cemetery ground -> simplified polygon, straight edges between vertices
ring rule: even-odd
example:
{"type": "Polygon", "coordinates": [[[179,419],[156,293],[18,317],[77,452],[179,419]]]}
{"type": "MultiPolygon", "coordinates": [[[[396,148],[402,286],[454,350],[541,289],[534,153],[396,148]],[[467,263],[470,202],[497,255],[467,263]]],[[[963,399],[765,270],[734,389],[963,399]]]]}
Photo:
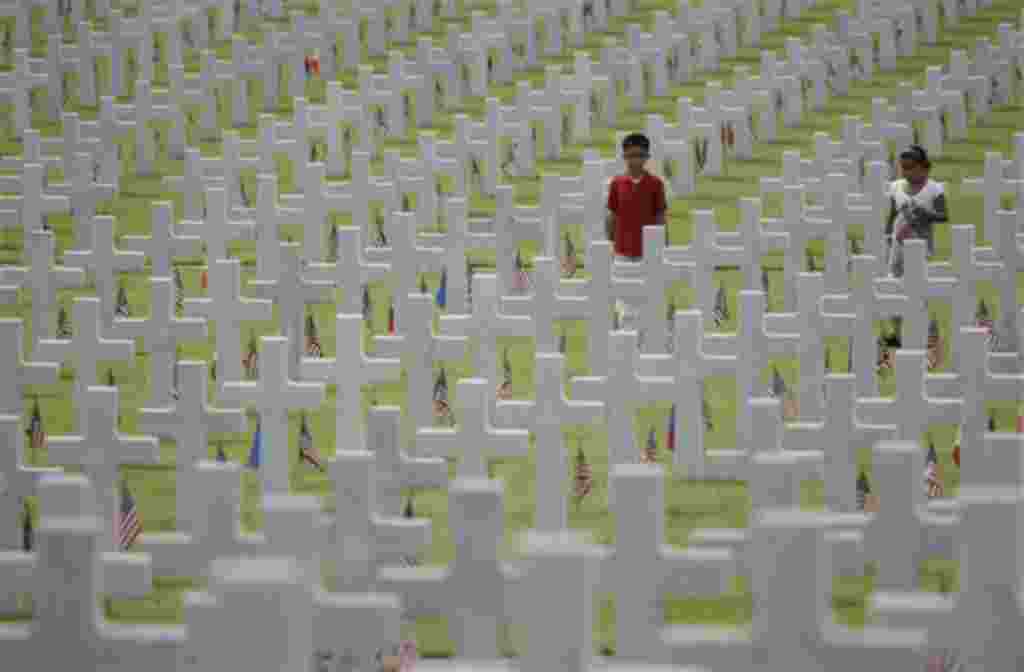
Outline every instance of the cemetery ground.
{"type": "MultiPolygon", "coordinates": [[[[737,227],[739,198],[758,195],[758,177],[780,175],[782,151],[795,149],[810,157],[814,131],[839,136],[843,114],[870,118],[871,98],[892,96],[902,80],[922,85],[926,66],[947,63],[950,49],[971,50],[977,37],[994,35],[999,22],[1016,22],[1021,8],[1019,0],[999,0],[953,29],[941,29],[937,45],[920,45],[916,57],[899,59],[895,71],[878,73],[870,83],[853,82],[849,97],[832,99],[823,113],[807,112],[802,127],[780,130],[776,143],[757,142],[752,161],[729,160],[723,177],[699,177],[695,194],[670,201],[669,235],[672,246],[690,243],[690,209],[712,209],[723,230],[737,227]]],[[[671,474],[671,459],[664,446],[668,402],[637,410],[634,422],[638,447],[653,426],[659,439],[659,460],[673,477],[666,491],[667,542],[684,546],[691,531],[700,527],[745,527],[750,502],[743,483],[687,481],[686,474],[671,474]]],[[[781,49],[786,36],[808,38],[815,23],[832,25],[837,9],[855,10],[853,0],[824,0],[798,20],[785,21],[782,31],[765,35],[760,48],[742,48],[737,59],[724,61],[720,72],[699,74],[690,84],[672,87],[669,96],[651,99],[642,114],[621,109],[617,129],[595,129],[592,143],[607,157],[616,156],[615,132],[644,129],[646,113],[660,113],[673,122],[677,97],[688,96],[700,105],[705,83],[717,80],[731,86],[731,66],[743,64],[757,75],[760,49],[781,49]]],[[[971,125],[966,141],[948,142],[932,176],[947,184],[952,224],[974,224],[985,241],[981,197],[964,193],[960,185],[965,176],[981,176],[985,151],[1011,152],[1010,141],[1023,113],[1019,97],[1009,106],[996,109],[985,126],[971,125]]],[[[135,177],[132,142],[124,141],[121,193],[100,210],[117,216],[117,235],[149,233],[149,207],[154,200],[171,200],[180,217],[183,197],[163,187],[163,176],[182,174],[182,162],[168,159],[165,146],[159,148],[158,176],[135,177]]],[[[582,503],[570,505],[569,526],[592,530],[599,543],[613,543],[615,521],[607,509],[606,438],[601,424],[567,429],[564,449],[573,456],[580,445],[593,468],[597,488],[582,503]]],[[[174,530],[174,444],[163,440],[159,466],[124,469],[146,532],[174,530]]],[[[492,461],[491,474],[505,483],[506,552],[513,554],[518,533],[532,524],[533,458],[492,461]]],[[[750,597],[739,580],[731,593],[720,598],[671,600],[667,606],[667,621],[742,624],[750,620],[750,597]]],[[[196,584],[158,579],[153,593],[145,599],[108,601],[108,617],[138,622],[181,622],[181,593],[196,584]]],[[[135,362],[103,364],[99,372],[102,381],[110,370],[121,392],[121,431],[135,434],[137,412],[147,393],[147,353],[140,347],[135,362]]],[[[71,373],[65,372],[58,385],[32,388],[26,396],[26,410],[38,398],[49,435],[72,433],[77,427],[71,373]]],[[[433,541],[420,558],[426,564],[445,564],[454,556],[447,525],[447,491],[433,490],[412,493],[416,515],[433,519],[433,541]]],[[[735,393],[732,381],[717,380],[707,388],[713,426],[707,439],[709,450],[735,446],[735,393]]],[[[843,621],[853,624],[864,622],[864,597],[871,589],[870,571],[866,578],[847,577],[837,580],[833,603],[843,621]]],[[[334,435],[334,385],[328,385],[327,401],[309,416],[316,447],[323,456],[350,446],[334,435]]],[[[526,339],[504,339],[513,368],[513,397],[531,398],[534,348],[526,339]]],[[[443,657],[452,651],[442,619],[421,619],[414,628],[422,654],[443,657]]],[[[325,474],[293,461],[292,491],[317,494],[333,508],[331,484],[325,474]]],[[[587,373],[586,334],[581,324],[565,321],[567,367],[575,376],[587,373]]],[[[948,494],[957,492],[958,473],[950,458],[954,427],[932,426],[929,431],[938,451],[948,494]]],[[[219,443],[231,460],[246,463],[256,416],[250,414],[248,435],[213,435],[209,452],[211,460],[219,443]]],[[[956,563],[930,560],[920,579],[925,590],[956,590],[956,563]]],[[[133,316],[148,314],[148,272],[121,274],[133,316]]],[[[625,24],[639,22],[648,30],[655,9],[671,9],[675,3],[662,0],[640,0],[633,15],[613,20],[610,33],[622,38],[625,24]]],[[[252,473],[244,474],[242,521],[246,529],[260,529],[258,480],[252,473]]],[[[363,404],[404,404],[404,382],[364,389],[363,404]]],[[[333,356],[334,333],[333,306],[313,307],[325,356],[333,356]]],[[[450,137],[453,114],[463,111],[478,119],[483,111],[483,98],[471,98],[446,113],[431,132],[450,137]]],[[[738,270],[725,268],[715,274],[729,294],[731,319],[722,326],[726,332],[736,329],[738,270]]],[[[560,161],[539,161],[540,171],[576,174],[584,145],[572,145],[560,161]]],[[[7,264],[25,262],[18,231],[0,231],[0,262],[7,264]]],[[[200,277],[203,259],[177,258],[189,297],[202,295],[200,277]]],[[[769,253],[764,260],[772,289],[768,310],[780,310],[781,257],[769,253]]],[[[374,286],[372,330],[380,334],[387,325],[388,289],[374,286]]],[[[596,622],[598,642],[606,652],[614,651],[612,611],[605,603],[596,622]]],[[[48,217],[57,238],[58,256],[74,244],[69,216],[48,217]]],[[[212,328],[209,342],[192,342],[180,349],[180,358],[213,361],[212,328]]],[[[243,263],[243,282],[254,275],[254,243],[237,243],[230,250],[243,263]]],[[[515,179],[516,202],[536,203],[540,179],[515,179]]],[[[834,372],[846,371],[847,339],[828,339],[834,372]]],[[[240,134],[251,139],[262,96],[260,81],[250,82],[251,122],[240,134]]],[[[473,374],[470,354],[464,360],[445,363],[454,397],[456,379],[473,374]]],[[[405,156],[416,156],[415,128],[404,138],[386,138],[384,148],[396,148],[405,156]]],[[[0,315],[21,317],[32,331],[27,291],[17,305],[0,306],[0,315]]],[[[801,504],[809,509],[822,507],[821,483],[807,482],[801,504]]],[[[1000,430],[1012,428],[1018,409],[1005,405],[992,407],[1000,430]]],[[[291,166],[283,155],[277,158],[280,192],[293,191],[291,166]]],[[[470,202],[470,217],[494,214],[494,201],[474,194],[470,202]]],[[[939,259],[950,257],[949,225],[939,226],[935,250],[939,259]]],[[[795,361],[773,361],[791,388],[800,374],[795,361]]],[[[212,156],[219,152],[219,142],[194,142],[194,121],[189,121],[189,144],[212,156]]],[[[949,342],[949,308],[938,303],[930,308],[939,319],[945,343],[949,342]]],[[[685,310],[693,300],[688,286],[674,287],[674,306],[685,310]]],[[[263,446],[295,455],[299,414],[292,415],[290,446],[263,446]]],[[[38,14],[33,21],[35,57],[44,55],[45,44],[38,14]]],[[[252,323],[243,330],[243,339],[272,332],[274,323],[252,323]]],[[[45,135],[60,134],[60,126],[36,115],[32,124],[45,135]]],[[[58,292],[61,305],[69,307],[74,296],[94,294],[93,287],[58,292]]],[[[7,127],[0,142],[3,154],[21,153],[7,127]]],[[[322,102],[324,82],[311,81],[306,92],[313,102],[322,102]]],[[[514,95],[514,86],[496,86],[489,93],[508,103],[514,95]]],[[[98,110],[77,106],[73,92],[67,108],[93,120],[98,110]]],[[[764,216],[776,216],[782,211],[779,199],[765,198],[764,216]]],[[[477,268],[494,267],[493,251],[473,257],[477,268]]],[[[607,33],[587,34],[585,47],[594,53],[607,33]]],[[[227,94],[219,111],[220,127],[231,128],[227,94]]],[[[543,67],[520,75],[536,85],[544,79],[543,67]]],[[[870,473],[870,448],[863,446],[857,460],[870,473]]],[[[32,464],[47,465],[46,450],[28,456],[32,464]]],[[[989,305],[998,306],[998,295],[990,289],[980,291],[989,305]]],[[[505,651],[513,656],[518,633],[509,632],[505,651]]],[[[526,243],[522,249],[528,268],[537,247],[526,243]]],[[[291,116],[291,101],[282,98],[278,115],[291,116]]],[[[156,87],[166,85],[166,69],[157,67],[156,87]]],[[[812,244],[819,268],[824,266],[821,244],[812,244]]],[[[346,71],[341,78],[346,87],[355,86],[354,73],[346,71]]],[[[882,394],[892,394],[893,379],[882,378],[882,394]]],[[[547,61],[571,67],[572,54],[547,61]]],[[[424,278],[432,294],[440,281],[436,275],[424,278]]],[[[281,235],[301,238],[298,228],[284,227],[281,235]]],[[[246,175],[248,192],[255,195],[255,175],[246,175]]],[[[444,21],[432,36],[437,44],[444,36],[444,21]]],[[[336,225],[348,225],[348,215],[334,214],[336,225]]],[[[382,72],[386,59],[366,59],[382,72]]],[[[230,45],[217,46],[221,58],[229,56],[230,45]]],[[[392,45],[411,54],[415,45],[392,45]]],[[[570,232],[582,250],[580,230],[570,232]]],[[[675,441],[688,440],[684,427],[675,441]]],[[[259,42],[259,32],[246,35],[259,42]]]]}

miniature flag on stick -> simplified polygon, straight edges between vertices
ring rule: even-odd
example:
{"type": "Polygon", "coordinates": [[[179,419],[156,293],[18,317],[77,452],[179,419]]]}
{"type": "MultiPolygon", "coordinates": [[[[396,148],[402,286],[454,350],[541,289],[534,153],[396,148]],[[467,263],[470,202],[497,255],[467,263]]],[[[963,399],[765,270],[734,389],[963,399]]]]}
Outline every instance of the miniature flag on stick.
{"type": "Polygon", "coordinates": [[[30,448],[35,451],[45,447],[46,443],[46,434],[38,398],[35,398],[27,431],[30,448]]]}
{"type": "Polygon", "coordinates": [[[962,439],[962,425],[958,425],[956,434],[954,439],[952,457],[954,464],[958,467],[960,467],[960,451],[962,439]]]}
{"type": "Polygon", "coordinates": [[[31,552],[34,546],[34,530],[32,520],[32,513],[26,498],[24,501],[22,527],[22,542],[23,552],[31,552]]]}
{"type": "Polygon", "coordinates": [[[217,446],[216,457],[216,461],[220,463],[225,463],[229,461],[224,450],[222,443],[218,442],[217,446]]]}
{"type": "Polygon", "coordinates": [[[497,390],[497,399],[507,399],[511,397],[512,389],[512,369],[507,347],[503,352],[502,367],[502,372],[503,378],[497,390]]]}
{"type": "Polygon", "coordinates": [[[578,266],[578,259],[575,246],[568,232],[566,232],[564,238],[564,256],[562,262],[563,275],[570,278],[575,276],[578,266]]]}
{"type": "Polygon", "coordinates": [[[706,391],[703,382],[701,384],[701,407],[702,419],[704,423],[704,427],[705,431],[712,431],[713,427],[712,416],[710,406],[707,400],[706,391]]]}
{"type": "Polygon", "coordinates": [[[328,251],[328,260],[331,262],[337,262],[338,258],[340,241],[339,238],[339,233],[337,224],[331,224],[329,231],[328,242],[329,246],[328,251]]]}
{"type": "Polygon", "coordinates": [[[796,404],[790,393],[788,386],[776,367],[773,367],[772,373],[771,390],[771,396],[780,400],[782,407],[783,419],[791,419],[797,415],[796,404]]]}
{"type": "Polygon", "coordinates": [[[172,366],[171,397],[176,400],[180,399],[179,384],[179,353],[176,347],[174,359],[172,366]]]}
{"type": "Polygon", "coordinates": [[[943,496],[944,490],[942,475],[934,445],[930,440],[929,445],[924,473],[924,482],[927,496],[929,499],[943,496]]]}
{"type": "Polygon", "coordinates": [[[655,429],[652,426],[649,430],[644,450],[641,457],[641,463],[648,464],[656,464],[658,459],[657,448],[657,442],[655,429]]]}
{"type": "Polygon", "coordinates": [[[250,337],[248,342],[247,351],[242,363],[245,370],[246,374],[249,379],[257,379],[259,372],[259,355],[257,338],[254,331],[250,331],[250,337]]]}
{"type": "Polygon", "coordinates": [[[395,309],[394,304],[392,299],[392,303],[389,305],[388,314],[388,334],[393,336],[396,332],[396,322],[395,309]]]}
{"type": "Polygon", "coordinates": [[[135,500],[130,491],[126,482],[122,481],[121,496],[121,503],[119,514],[116,518],[118,547],[123,551],[129,548],[142,532],[142,525],[136,507],[135,500]]]}
{"type": "Polygon", "coordinates": [[[130,317],[130,308],[125,287],[122,284],[117,291],[115,312],[115,316],[126,318],[130,317]]]}
{"type": "Polygon", "coordinates": [[[175,267],[173,276],[175,292],[175,310],[177,314],[181,314],[184,309],[184,297],[185,293],[184,284],[181,272],[179,268],[175,267]]]}
{"type": "Polygon", "coordinates": [[[577,501],[577,506],[581,503],[584,498],[589,495],[593,488],[593,480],[591,467],[588,463],[580,442],[575,460],[574,491],[574,495],[577,501]]]}
{"type": "Polygon", "coordinates": [[[455,421],[450,406],[448,398],[448,387],[445,369],[441,367],[433,389],[433,401],[435,417],[450,425],[454,425],[455,421]]]}
{"type": "Polygon", "coordinates": [[[419,292],[421,294],[429,294],[428,289],[425,277],[424,275],[420,275],[419,292]]]}
{"type": "Polygon", "coordinates": [[[362,313],[363,319],[369,323],[372,318],[372,301],[368,285],[363,285],[362,290],[362,313]]]}
{"type": "Polygon", "coordinates": [[[306,415],[303,413],[301,417],[298,442],[299,450],[299,461],[308,463],[323,472],[325,468],[319,455],[313,444],[313,438],[308,424],[306,415]]]}
{"type": "Polygon", "coordinates": [[[70,321],[66,308],[62,305],[58,311],[57,322],[57,339],[70,339],[73,334],[70,321]]]}
{"type": "Polygon", "coordinates": [[[318,330],[316,324],[314,314],[308,313],[306,321],[306,352],[307,356],[315,358],[323,358],[322,346],[318,336],[318,330]]]}
{"type": "Polygon", "coordinates": [[[994,349],[998,344],[998,334],[995,327],[995,323],[991,316],[990,311],[984,299],[980,299],[976,311],[976,325],[987,330],[988,334],[988,344],[990,349],[994,349]]]}
{"type": "Polygon", "coordinates": [[[513,290],[520,294],[527,293],[529,286],[529,281],[528,276],[524,267],[520,251],[517,250],[514,260],[515,270],[513,281],[513,290]]]}
{"type": "Polygon", "coordinates": [[[721,327],[730,317],[724,284],[720,284],[716,293],[712,316],[716,327],[721,327]]]}
{"type": "Polygon", "coordinates": [[[938,322],[934,317],[930,320],[927,345],[927,355],[928,369],[933,370],[940,367],[943,361],[943,351],[944,349],[938,322]]]}
{"type": "Polygon", "coordinates": [[[857,508],[860,512],[866,510],[868,496],[871,494],[871,490],[869,482],[865,472],[861,471],[858,476],[856,483],[857,508]]]}

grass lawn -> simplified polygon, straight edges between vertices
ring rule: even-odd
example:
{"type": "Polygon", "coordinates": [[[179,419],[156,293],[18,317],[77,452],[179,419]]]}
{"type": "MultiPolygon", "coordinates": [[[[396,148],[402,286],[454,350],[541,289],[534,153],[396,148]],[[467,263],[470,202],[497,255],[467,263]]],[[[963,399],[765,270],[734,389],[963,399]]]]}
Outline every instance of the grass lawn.
{"type": "MultiPolygon", "coordinates": [[[[1015,0],[999,0],[952,31],[940,31],[940,43],[920,48],[917,57],[900,59],[896,71],[878,74],[871,83],[854,84],[848,97],[833,100],[822,113],[808,113],[801,128],[780,130],[778,142],[756,144],[753,161],[730,161],[722,178],[700,177],[697,192],[670,202],[669,233],[672,244],[687,244],[691,237],[690,210],[713,208],[723,229],[736,228],[739,197],[758,196],[758,177],[781,174],[781,153],[792,148],[811,155],[813,132],[824,131],[837,138],[844,114],[870,118],[871,98],[892,96],[901,80],[921,85],[926,66],[947,62],[950,49],[972,49],[977,37],[994,37],[999,22],[1016,22],[1021,4],[1015,0]]],[[[800,20],[785,22],[783,30],[765,36],[759,49],[742,49],[736,59],[725,61],[720,72],[700,75],[691,84],[673,87],[667,97],[652,98],[642,114],[620,110],[618,128],[595,130],[592,146],[613,157],[615,133],[644,128],[646,113],[661,113],[674,123],[676,98],[687,95],[700,105],[706,82],[718,80],[731,87],[731,67],[742,64],[758,74],[760,49],[781,49],[786,37],[808,38],[815,23],[833,24],[837,10],[856,11],[855,0],[823,0],[800,20]]],[[[947,143],[933,176],[947,183],[952,223],[982,225],[981,197],[965,194],[959,185],[966,176],[981,176],[985,151],[1011,152],[1010,141],[1023,111],[1018,102],[996,110],[985,126],[972,125],[967,140],[947,143]]],[[[750,504],[744,483],[688,481],[685,473],[675,473],[666,491],[667,541],[684,546],[691,531],[700,527],[745,526],[750,504]]],[[[117,235],[149,233],[149,209],[153,200],[171,200],[181,215],[181,196],[163,189],[161,177],[182,173],[181,162],[168,159],[165,146],[159,149],[157,177],[135,177],[132,141],[122,140],[124,167],[120,194],[100,210],[117,215],[117,235]]],[[[614,521],[606,507],[606,436],[603,425],[564,428],[569,449],[583,445],[599,486],[579,507],[570,507],[570,526],[591,531],[600,543],[614,543],[614,521]]],[[[174,530],[174,443],[162,442],[159,466],[124,468],[147,531],[174,530]]],[[[531,526],[533,458],[494,461],[492,475],[505,481],[506,551],[511,557],[520,531],[531,526]]],[[[752,604],[747,587],[739,580],[730,593],[715,599],[672,599],[666,606],[666,619],[676,623],[746,624],[752,604]]],[[[180,622],[182,592],[198,584],[158,579],[152,595],[146,599],[109,601],[108,616],[119,621],[180,622]]],[[[135,361],[104,364],[99,374],[113,373],[121,393],[122,431],[135,433],[138,408],[146,401],[148,355],[141,347],[135,361]]],[[[59,384],[27,390],[26,413],[37,396],[49,435],[65,434],[76,430],[71,371],[64,371],[59,384]]],[[[422,557],[428,563],[446,563],[454,556],[447,523],[447,494],[440,490],[414,493],[417,514],[433,519],[434,538],[422,557]]],[[[736,394],[733,380],[715,380],[708,388],[714,427],[707,439],[709,449],[735,447],[736,394]]],[[[833,603],[842,620],[855,625],[864,622],[864,598],[871,588],[870,571],[867,578],[841,577],[836,579],[833,603]]],[[[514,396],[530,398],[533,386],[533,344],[525,339],[506,339],[514,372],[514,396]]],[[[674,1],[638,0],[634,15],[613,21],[610,33],[588,33],[585,48],[598,58],[597,49],[608,34],[623,37],[625,24],[639,22],[650,29],[654,10],[672,8],[674,1]]],[[[443,619],[420,619],[413,627],[422,653],[428,656],[449,656],[453,649],[443,619]]],[[[318,448],[327,455],[334,451],[334,386],[328,386],[328,401],[309,417],[318,448]]],[[[565,321],[568,369],[579,375],[588,371],[585,324],[565,321]]],[[[328,510],[334,506],[330,483],[321,473],[296,465],[292,475],[294,491],[321,495],[328,510]]],[[[956,563],[930,558],[920,575],[924,589],[956,589],[956,563]]],[[[951,460],[952,426],[930,427],[950,491],[955,493],[959,475],[951,460]]],[[[638,409],[635,420],[638,446],[652,424],[663,443],[668,403],[638,409]]],[[[243,526],[251,531],[261,527],[257,478],[246,472],[242,504],[243,526]]],[[[148,313],[148,272],[123,276],[134,316],[148,313]]],[[[615,652],[614,616],[608,595],[594,627],[603,652],[615,652]]],[[[251,435],[212,436],[211,457],[219,443],[232,460],[246,461],[251,435]]],[[[404,381],[364,390],[363,403],[403,404],[404,381]]],[[[0,232],[0,264],[25,263],[21,237],[16,231],[0,232]]],[[[472,97],[445,114],[432,131],[450,138],[454,113],[467,112],[479,119],[485,101],[472,97]]],[[[556,162],[540,161],[542,172],[578,173],[583,145],[574,145],[556,162]]],[[[326,355],[331,356],[334,342],[333,306],[317,306],[315,313],[326,355]]],[[[204,259],[178,259],[189,297],[202,294],[199,278],[204,259]]],[[[768,306],[780,307],[781,257],[769,254],[765,262],[773,290],[768,306]]],[[[69,216],[50,216],[60,255],[74,240],[69,216]]],[[[375,332],[385,329],[389,289],[373,287],[375,332]]],[[[539,195],[539,179],[514,179],[517,202],[535,203],[539,195]]],[[[254,244],[233,244],[231,253],[243,261],[243,281],[254,276],[254,244]]],[[[22,317],[31,335],[29,296],[25,291],[17,305],[0,306],[0,315],[22,317]]],[[[737,268],[721,268],[716,274],[729,293],[735,319],[735,293],[741,280],[737,268]]],[[[209,341],[183,344],[180,357],[212,359],[212,328],[209,341]]],[[[456,378],[473,374],[472,353],[462,361],[446,363],[452,392],[456,378]]],[[[1000,431],[1012,429],[1017,410],[1009,405],[992,406],[1000,431]]],[[[807,482],[801,503],[810,509],[822,506],[821,482],[807,482]]],[[[293,191],[291,165],[283,155],[277,158],[281,192],[293,191]]],[[[415,130],[405,137],[384,142],[408,156],[416,155],[415,130]]],[[[61,133],[60,125],[41,117],[38,99],[32,124],[47,136],[61,133]]],[[[33,20],[33,56],[44,56],[45,42],[38,11],[33,20]]],[[[495,201],[475,195],[470,201],[473,216],[494,212],[495,201]]],[[[276,332],[276,322],[246,324],[242,338],[276,332]]],[[[6,127],[0,135],[0,153],[18,155],[21,149],[6,127]]],[[[829,339],[837,371],[846,361],[846,339],[829,339]]],[[[949,227],[942,226],[937,235],[937,257],[946,259],[950,252],[949,227]]],[[[792,387],[799,374],[796,361],[773,361],[792,387]]],[[[673,287],[675,305],[682,310],[693,304],[689,286],[673,287]]],[[[61,304],[69,307],[74,296],[93,294],[94,287],[59,292],[61,304]]],[[[260,81],[250,86],[254,125],[262,94],[260,81]]],[[[323,98],[324,82],[310,82],[306,94],[317,103],[323,98]]],[[[999,316],[999,299],[990,286],[978,290],[999,316]]],[[[776,217],[781,211],[780,199],[767,198],[763,215],[776,217]]],[[[948,335],[949,305],[936,304],[933,308],[948,335]]],[[[491,94],[511,102],[514,86],[492,87],[491,94]]],[[[507,653],[514,654],[519,634],[514,628],[505,636],[507,653]]],[[[109,63],[100,67],[100,91],[109,90],[109,63]]],[[[98,112],[72,102],[67,106],[89,120],[98,112]]],[[[474,264],[494,266],[493,251],[474,256],[474,264]]],[[[218,112],[221,128],[231,128],[230,112],[224,104],[218,112]]],[[[543,67],[520,74],[535,84],[543,81],[543,67]]],[[[202,142],[203,154],[218,155],[220,142],[202,142]]],[[[858,459],[870,473],[870,446],[859,451],[858,459]]],[[[522,253],[529,264],[538,245],[526,243],[522,253]]],[[[47,465],[46,451],[29,456],[33,464],[47,465]]],[[[292,103],[282,97],[278,115],[289,116],[292,103]]],[[[882,379],[882,394],[893,393],[893,379],[882,379]]],[[[215,46],[220,58],[229,58],[229,43],[215,46]]],[[[157,67],[156,85],[166,84],[166,69],[157,67]]],[[[546,61],[571,65],[572,53],[546,61]]],[[[347,87],[355,86],[354,72],[340,76],[347,87]]],[[[810,248],[824,266],[820,241],[810,248]]],[[[244,137],[256,137],[255,125],[241,129],[244,137]]],[[[392,45],[412,56],[414,44],[392,45]]],[[[661,459],[671,473],[670,459],[662,446],[661,459]]],[[[198,72],[198,61],[190,54],[189,71],[198,72]]],[[[387,59],[367,59],[380,71],[387,59]]],[[[338,225],[348,224],[348,215],[334,214],[338,225]]],[[[444,37],[443,24],[432,35],[436,41],[444,37]]],[[[436,289],[438,277],[426,277],[429,288],[436,289]]],[[[292,417],[293,436],[297,435],[299,415],[292,417]]],[[[298,227],[282,233],[300,239],[298,227]]],[[[443,22],[468,26],[468,19],[443,22]]],[[[256,176],[246,175],[251,190],[256,176]]],[[[686,441],[685,427],[677,440],[686,441]]]]}

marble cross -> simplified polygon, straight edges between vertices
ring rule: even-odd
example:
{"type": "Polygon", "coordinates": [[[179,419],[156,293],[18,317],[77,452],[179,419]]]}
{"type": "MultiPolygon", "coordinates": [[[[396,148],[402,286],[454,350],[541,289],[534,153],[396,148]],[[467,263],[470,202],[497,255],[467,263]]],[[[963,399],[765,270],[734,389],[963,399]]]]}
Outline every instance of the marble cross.
{"type": "Polygon", "coordinates": [[[97,216],[92,219],[93,235],[93,247],[88,250],[69,250],[65,252],[64,258],[66,266],[88,269],[94,280],[102,309],[102,323],[104,328],[108,328],[112,325],[116,311],[115,294],[117,287],[117,272],[143,271],[145,267],[145,255],[141,252],[121,250],[115,246],[114,236],[115,218],[111,216],[97,216]]]}
{"type": "Polygon", "coordinates": [[[336,434],[349,442],[352,450],[369,450],[368,436],[364,430],[362,403],[363,387],[377,383],[398,381],[401,375],[401,363],[399,358],[380,358],[367,356],[363,348],[362,334],[364,325],[362,315],[337,313],[335,336],[336,342],[335,357],[323,358],[303,358],[300,369],[302,379],[322,381],[335,384],[337,388],[336,407],[336,434]]]}
{"type": "Polygon", "coordinates": [[[131,340],[106,338],[102,335],[101,316],[101,299],[94,297],[77,297],[72,307],[73,333],[71,339],[44,339],[37,343],[37,356],[43,361],[64,363],[74,361],[76,389],[81,393],[97,382],[97,367],[100,362],[109,360],[130,361],[135,358],[135,343],[131,340]]]}
{"type": "Polygon", "coordinates": [[[509,400],[497,402],[495,424],[500,427],[529,428],[534,434],[537,448],[535,487],[536,502],[533,528],[542,533],[553,533],[565,529],[567,522],[567,492],[566,477],[568,466],[563,430],[563,425],[585,425],[593,422],[602,415],[603,403],[598,401],[567,400],[563,387],[564,355],[550,352],[537,352],[536,357],[536,401],[509,400]]]}
{"type": "MultiPolygon", "coordinates": [[[[173,204],[167,201],[157,201],[152,204],[152,228],[150,236],[130,235],[122,237],[122,242],[126,250],[141,252],[150,258],[152,276],[170,277],[172,273],[173,257],[178,256],[198,256],[201,250],[202,238],[198,233],[179,233],[173,230],[173,204]]],[[[207,229],[217,225],[210,221],[202,228],[207,229]]],[[[192,231],[197,231],[196,227],[189,227],[192,231]]]]}
{"type": "Polygon", "coordinates": [[[255,406],[259,414],[263,445],[263,452],[260,472],[264,494],[287,493],[290,486],[289,476],[293,453],[289,447],[288,413],[292,410],[315,409],[324,401],[326,387],[321,382],[295,382],[288,373],[288,339],[280,336],[265,336],[261,338],[260,367],[260,379],[256,381],[228,381],[222,385],[220,395],[226,402],[250,403],[255,406]]]}
{"type": "Polygon", "coordinates": [[[207,399],[207,366],[205,362],[184,360],[176,363],[180,373],[179,397],[173,405],[139,409],[139,428],[154,435],[174,439],[176,446],[176,528],[183,532],[191,532],[196,519],[206,512],[197,508],[196,490],[200,487],[196,463],[208,457],[209,433],[226,433],[243,434],[246,429],[245,415],[241,408],[225,409],[211,406],[207,399]]]}
{"type": "Polygon", "coordinates": [[[150,396],[146,404],[155,407],[169,406],[172,402],[173,384],[173,368],[175,364],[177,348],[180,341],[196,341],[205,340],[207,335],[207,321],[200,317],[176,317],[175,312],[175,289],[171,278],[151,276],[149,280],[150,290],[151,316],[147,318],[115,318],[111,333],[116,338],[143,338],[150,355],[149,377],[150,381],[150,396]]]}
{"type": "Polygon", "coordinates": [[[23,320],[16,318],[1,318],[0,323],[0,334],[6,334],[5,356],[0,357],[0,374],[6,382],[0,386],[0,413],[18,415],[23,412],[23,398],[26,386],[56,384],[59,366],[50,359],[45,357],[38,361],[26,361],[23,354],[24,332],[23,320]]]}
{"type": "Polygon", "coordinates": [[[85,389],[80,400],[82,421],[79,425],[79,435],[49,436],[48,443],[50,461],[55,464],[80,466],[95,486],[100,519],[103,523],[99,544],[106,550],[115,550],[117,545],[115,532],[119,513],[120,491],[118,484],[120,466],[127,464],[156,464],[159,459],[159,446],[156,438],[149,436],[131,436],[122,434],[116,429],[120,412],[118,388],[92,385],[85,389]]]}
{"type": "Polygon", "coordinates": [[[103,621],[101,597],[106,594],[121,597],[144,597],[149,591],[149,563],[142,557],[105,553],[104,535],[109,533],[110,524],[95,512],[96,491],[84,475],[56,474],[45,477],[40,483],[41,520],[36,532],[36,552],[31,554],[16,553],[0,560],[0,585],[10,585],[19,581],[30,585],[35,607],[32,624],[14,623],[0,625],[0,646],[4,651],[5,659],[20,664],[44,665],[46,669],[62,668],[72,659],[88,668],[125,672],[136,669],[175,670],[178,663],[179,650],[187,638],[184,626],[114,625],[103,621]]]}
{"type": "Polygon", "coordinates": [[[442,455],[451,459],[460,454],[457,474],[461,477],[486,477],[488,472],[486,452],[497,457],[524,457],[528,454],[529,434],[525,429],[494,429],[490,419],[490,406],[495,394],[494,387],[484,378],[466,378],[458,381],[456,391],[458,427],[452,428],[421,427],[416,431],[416,446],[429,456],[442,455]]]}
{"type": "Polygon", "coordinates": [[[243,378],[242,368],[241,323],[245,321],[270,320],[273,314],[272,302],[264,299],[251,299],[240,296],[241,282],[240,260],[235,259],[217,259],[210,268],[210,298],[185,298],[185,314],[191,316],[201,316],[213,321],[217,351],[218,379],[222,381],[237,381],[243,378]]]}

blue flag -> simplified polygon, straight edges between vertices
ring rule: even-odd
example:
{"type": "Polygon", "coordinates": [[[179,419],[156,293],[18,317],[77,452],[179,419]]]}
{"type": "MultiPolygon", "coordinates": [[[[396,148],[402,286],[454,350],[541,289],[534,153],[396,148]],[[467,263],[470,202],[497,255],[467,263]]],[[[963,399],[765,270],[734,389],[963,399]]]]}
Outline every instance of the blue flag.
{"type": "Polygon", "coordinates": [[[261,455],[262,445],[260,424],[258,422],[256,430],[253,435],[252,443],[249,456],[248,468],[258,470],[261,463],[261,455]]]}

